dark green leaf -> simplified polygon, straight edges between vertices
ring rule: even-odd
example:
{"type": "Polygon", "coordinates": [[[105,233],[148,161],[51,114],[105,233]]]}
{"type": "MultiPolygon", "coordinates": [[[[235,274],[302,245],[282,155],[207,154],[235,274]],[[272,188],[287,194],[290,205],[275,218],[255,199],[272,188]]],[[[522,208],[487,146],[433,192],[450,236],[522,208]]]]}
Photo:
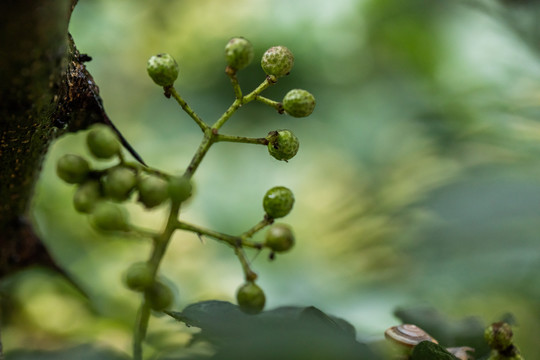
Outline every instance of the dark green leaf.
{"type": "Polygon", "coordinates": [[[411,360],[457,360],[457,358],[448,352],[446,349],[439,345],[430,341],[423,341],[413,348],[413,351],[411,355],[411,360]]]}

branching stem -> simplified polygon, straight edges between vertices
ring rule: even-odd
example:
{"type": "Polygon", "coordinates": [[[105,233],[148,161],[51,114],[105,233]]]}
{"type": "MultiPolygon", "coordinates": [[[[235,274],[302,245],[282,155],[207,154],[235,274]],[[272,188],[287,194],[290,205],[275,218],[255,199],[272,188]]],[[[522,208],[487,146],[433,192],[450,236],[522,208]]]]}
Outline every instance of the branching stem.
{"type": "Polygon", "coordinates": [[[187,114],[198,124],[202,131],[205,131],[209,127],[194,111],[179,94],[174,87],[170,86],[172,87],[167,87],[165,91],[171,95],[178,103],[187,114]]]}

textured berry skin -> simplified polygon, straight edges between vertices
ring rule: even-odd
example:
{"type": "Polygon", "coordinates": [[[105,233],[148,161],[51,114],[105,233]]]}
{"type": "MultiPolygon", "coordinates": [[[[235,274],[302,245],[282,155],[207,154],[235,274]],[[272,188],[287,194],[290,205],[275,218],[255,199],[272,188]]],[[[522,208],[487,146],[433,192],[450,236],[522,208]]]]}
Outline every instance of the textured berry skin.
{"type": "Polygon", "coordinates": [[[115,133],[108,126],[99,124],[95,126],[90,131],[87,136],[87,145],[92,155],[99,159],[109,159],[116,155],[120,152],[120,145],[117,137],[115,133]]]}
{"type": "Polygon", "coordinates": [[[135,187],[137,183],[137,177],[133,170],[127,167],[119,166],[109,170],[103,180],[103,187],[105,195],[115,201],[121,202],[127,200],[132,191],[135,187]]]}
{"type": "Polygon", "coordinates": [[[168,86],[172,86],[178,76],[179,71],[177,63],[171,55],[165,53],[161,53],[153,56],[148,60],[147,65],[147,71],[149,75],[156,84],[163,87],[168,86]]]}
{"type": "Polygon", "coordinates": [[[252,282],[247,282],[240,287],[237,291],[236,298],[241,310],[246,313],[251,314],[256,314],[262,311],[264,307],[266,299],[263,290],[259,286],[252,282]]]}
{"type": "Polygon", "coordinates": [[[168,190],[168,185],[167,181],[155,175],[151,175],[141,179],[140,178],[137,184],[137,188],[139,193],[138,201],[142,203],[146,208],[152,208],[157,206],[161,204],[168,199],[169,195],[168,190]]]}
{"type": "Polygon", "coordinates": [[[94,208],[92,214],[91,212],[90,220],[93,226],[100,230],[109,231],[124,231],[128,230],[127,217],[123,209],[113,204],[105,202],[99,202],[94,208]]]}
{"type": "Polygon", "coordinates": [[[282,160],[286,161],[290,159],[296,155],[298,151],[299,147],[299,142],[297,137],[289,130],[277,130],[269,133],[267,137],[268,141],[268,148],[269,154],[278,160],[282,160]]]}
{"type": "Polygon", "coordinates": [[[102,197],[100,185],[98,181],[90,180],[92,181],[87,181],[80,185],[76,191],[73,198],[73,204],[76,211],[83,213],[90,213],[93,209],[96,204],[102,197]]]}
{"type": "Polygon", "coordinates": [[[288,92],[285,96],[282,101],[283,107],[286,113],[294,117],[305,117],[310,115],[313,111],[315,107],[316,102],[314,96],[306,90],[298,89],[293,89],[288,92]]]}
{"type": "Polygon", "coordinates": [[[84,182],[87,178],[90,171],[90,167],[88,162],[80,156],[71,154],[64,155],[58,160],[56,170],[59,177],[66,182],[71,184],[75,184],[84,182]]]}
{"type": "Polygon", "coordinates": [[[291,210],[294,204],[295,199],[291,190],[285,187],[281,186],[276,186],[267,191],[263,199],[263,206],[264,210],[269,217],[274,218],[280,218],[286,216],[291,210]]]}
{"type": "Polygon", "coordinates": [[[168,308],[172,304],[174,296],[170,288],[164,284],[156,280],[145,292],[145,297],[149,304],[152,310],[158,311],[162,311],[168,308]]]}
{"type": "Polygon", "coordinates": [[[154,282],[154,278],[152,270],[148,263],[144,262],[138,262],[131,265],[126,272],[124,281],[127,287],[132,290],[141,292],[151,287],[154,282]]]}
{"type": "Polygon", "coordinates": [[[230,39],[225,48],[225,56],[228,66],[236,70],[240,70],[248,66],[252,62],[254,55],[253,47],[251,43],[246,39],[242,37],[237,37],[230,39]]]}
{"type": "Polygon", "coordinates": [[[484,336],[486,341],[491,348],[499,351],[503,351],[511,346],[513,341],[513,332],[510,325],[506,323],[502,322],[498,322],[490,325],[485,331],[484,336]]]}
{"type": "Polygon", "coordinates": [[[188,178],[181,176],[176,176],[169,179],[168,188],[168,192],[170,197],[172,201],[180,203],[185,201],[191,196],[192,192],[192,186],[190,181],[188,178]]]}
{"type": "Polygon", "coordinates": [[[278,77],[282,77],[288,74],[291,70],[294,64],[294,57],[291,51],[287,48],[283,46],[274,46],[267,50],[263,55],[261,61],[261,66],[267,75],[272,75],[278,77]]]}
{"type": "Polygon", "coordinates": [[[271,226],[266,234],[265,241],[265,246],[269,248],[275,252],[284,252],[289,250],[293,247],[295,240],[291,227],[285,224],[278,223],[271,226]]]}

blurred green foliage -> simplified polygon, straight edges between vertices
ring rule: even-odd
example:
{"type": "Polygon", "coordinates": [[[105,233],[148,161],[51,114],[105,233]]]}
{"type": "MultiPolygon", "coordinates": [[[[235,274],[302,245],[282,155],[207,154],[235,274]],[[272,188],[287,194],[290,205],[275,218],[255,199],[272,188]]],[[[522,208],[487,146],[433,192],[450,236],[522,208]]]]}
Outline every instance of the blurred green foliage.
{"type": "MultiPolygon", "coordinates": [[[[380,339],[384,329],[400,321],[392,315],[395,308],[429,304],[451,317],[476,316],[487,324],[510,312],[516,317],[515,338],[526,358],[540,358],[537,338],[540,314],[540,59],[539,6],[535,1],[321,0],[87,1],[79,1],[70,28],[80,51],[94,57],[88,66],[100,88],[106,110],[119,129],[150,165],[179,174],[187,165],[200,140],[199,128],[145,75],[146,59],[158,52],[170,52],[181,66],[176,88],[204,119],[216,119],[235,98],[224,70],[223,47],[229,38],[241,35],[253,42],[257,59],[270,45],[286,45],[297,58],[292,73],[264,94],[279,101],[290,88],[305,88],[315,95],[318,107],[310,118],[295,120],[256,103],[241,109],[222,131],[258,138],[275,129],[290,128],[300,140],[299,154],[287,164],[269,158],[266,149],[237,144],[218,144],[210,152],[195,177],[196,194],[184,214],[187,220],[224,232],[240,233],[262,217],[262,195],[272,186],[283,185],[292,189],[297,200],[293,213],[285,219],[293,225],[298,242],[293,251],[270,262],[260,256],[253,261],[271,308],[281,305],[313,305],[344,318],[356,327],[361,337],[380,339]]],[[[98,236],[71,207],[72,190],[54,175],[54,162],[65,152],[84,154],[82,133],[60,139],[50,152],[36,195],[34,215],[40,230],[55,256],[90,295],[86,301],[53,276],[32,271],[3,286],[16,296],[4,304],[11,315],[2,335],[6,350],[23,347],[54,348],[91,341],[129,353],[131,328],[139,298],[121,286],[122,273],[133,261],[144,260],[150,246],[143,240],[98,236]]],[[[166,257],[162,272],[177,289],[176,309],[204,299],[233,300],[235,290],[242,281],[240,268],[229,249],[208,239],[202,246],[196,236],[178,232],[166,257]]],[[[152,319],[149,351],[187,343],[193,329],[178,330],[178,325],[165,318],[152,319]]],[[[256,61],[238,75],[243,88],[248,91],[265,78],[256,61]]],[[[147,212],[133,206],[130,216],[142,225],[160,228],[164,212],[147,212]]]]}

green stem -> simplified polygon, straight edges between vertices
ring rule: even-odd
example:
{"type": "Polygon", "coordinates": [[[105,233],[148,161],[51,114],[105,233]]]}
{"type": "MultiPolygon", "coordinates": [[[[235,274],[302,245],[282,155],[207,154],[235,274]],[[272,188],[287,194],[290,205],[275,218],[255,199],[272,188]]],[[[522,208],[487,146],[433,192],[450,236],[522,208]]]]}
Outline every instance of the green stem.
{"type": "Polygon", "coordinates": [[[187,114],[198,124],[202,131],[204,131],[209,127],[194,111],[183,99],[179,94],[173,86],[165,88],[166,94],[170,94],[178,103],[187,114]]]}
{"type": "Polygon", "coordinates": [[[236,70],[235,70],[230,67],[228,65],[225,72],[229,77],[231,81],[235,95],[236,99],[242,99],[243,95],[242,94],[241,88],[238,81],[237,76],[236,70]]]}
{"type": "Polygon", "coordinates": [[[204,235],[212,238],[218,240],[225,242],[231,246],[235,248],[242,246],[247,247],[259,249],[261,248],[261,245],[257,243],[251,241],[247,241],[243,236],[234,236],[219,232],[207,229],[191,224],[186,223],[181,221],[177,221],[176,228],[182,230],[193,232],[199,235],[204,235]]]}
{"type": "Polygon", "coordinates": [[[238,246],[233,249],[235,249],[235,253],[238,258],[240,262],[247,282],[252,282],[256,280],[257,279],[257,275],[251,268],[249,262],[245,253],[241,247],[238,246]]]}
{"type": "Polygon", "coordinates": [[[275,109],[281,114],[284,112],[283,105],[281,102],[278,102],[267,98],[262,96],[258,96],[257,95],[256,100],[271,107],[275,109]]]}
{"type": "Polygon", "coordinates": [[[247,231],[240,236],[243,240],[249,239],[250,238],[256,233],[261,230],[265,227],[272,224],[274,221],[272,218],[265,216],[264,219],[247,231]]]}
{"type": "Polygon", "coordinates": [[[246,143],[253,144],[268,145],[268,140],[265,138],[253,138],[238,136],[228,135],[218,134],[215,138],[215,142],[227,142],[246,143]]]}
{"type": "MultiPolygon", "coordinates": [[[[152,270],[154,278],[156,277],[160,263],[165,253],[173,233],[176,229],[177,218],[178,218],[180,211],[180,203],[172,202],[169,214],[165,228],[162,233],[154,237],[154,247],[149,261],[148,262],[152,270]]],[[[135,327],[133,341],[133,350],[134,360],[142,360],[142,344],[145,338],[150,316],[150,309],[149,305],[143,298],[139,311],[135,327]]]]}
{"type": "Polygon", "coordinates": [[[218,130],[223,126],[236,110],[244,104],[248,103],[254,100],[266,89],[272,85],[277,81],[275,77],[269,75],[257,88],[247,95],[241,98],[237,98],[233,103],[225,112],[214,124],[211,128],[218,130]]]}
{"type": "Polygon", "coordinates": [[[148,326],[149,319],[150,315],[150,308],[148,304],[144,300],[140,308],[137,316],[134,336],[133,349],[133,356],[134,360],[142,360],[143,358],[142,344],[145,338],[148,326]]]}
{"type": "Polygon", "coordinates": [[[212,129],[206,129],[204,133],[204,137],[199,146],[189,165],[184,174],[187,178],[191,178],[196,170],[200,164],[202,160],[214,142],[217,134],[217,132],[212,129]]]}

